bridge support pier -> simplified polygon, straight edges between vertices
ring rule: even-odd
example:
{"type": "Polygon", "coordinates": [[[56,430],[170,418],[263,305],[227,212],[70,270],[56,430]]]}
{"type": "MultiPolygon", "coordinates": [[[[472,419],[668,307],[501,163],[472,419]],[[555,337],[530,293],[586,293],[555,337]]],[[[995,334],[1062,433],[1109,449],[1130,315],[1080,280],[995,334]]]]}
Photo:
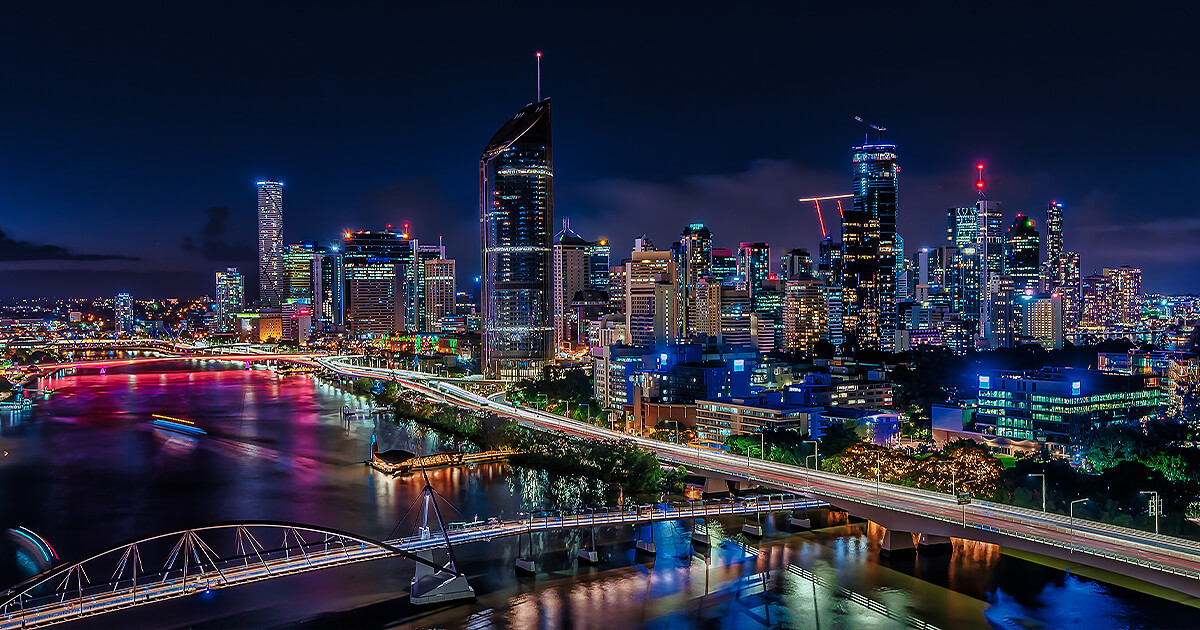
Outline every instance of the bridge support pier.
{"type": "Polygon", "coordinates": [[[806,517],[804,518],[800,518],[792,515],[789,519],[789,525],[795,527],[805,529],[811,529],[811,519],[806,517]]]}
{"type": "Polygon", "coordinates": [[[887,528],[881,542],[881,554],[886,555],[901,555],[909,553],[915,553],[916,549],[913,543],[913,533],[887,528]]]}
{"type": "MultiPolygon", "coordinates": [[[[416,573],[410,585],[410,604],[418,606],[475,598],[475,593],[464,575],[458,575],[444,569],[436,570],[426,564],[418,562],[416,566],[416,573]]],[[[416,554],[425,559],[432,561],[432,552],[424,551],[416,554]]]]}
{"type": "Polygon", "coordinates": [[[761,538],[763,535],[763,527],[761,519],[761,513],[756,512],[754,521],[744,523],[742,527],[742,532],[748,535],[761,538]]]}
{"type": "Polygon", "coordinates": [[[656,547],[653,541],[653,521],[651,521],[648,526],[650,531],[649,540],[642,540],[636,532],[637,525],[635,522],[635,535],[636,539],[635,544],[635,549],[650,554],[656,554],[656,547]]]}
{"type": "Polygon", "coordinates": [[[921,533],[918,537],[917,546],[919,550],[938,551],[948,551],[951,549],[952,541],[950,537],[921,533]]]}
{"type": "Polygon", "coordinates": [[[692,542],[704,545],[711,545],[709,530],[709,525],[707,519],[703,520],[699,519],[693,519],[693,529],[691,533],[692,542]]]}

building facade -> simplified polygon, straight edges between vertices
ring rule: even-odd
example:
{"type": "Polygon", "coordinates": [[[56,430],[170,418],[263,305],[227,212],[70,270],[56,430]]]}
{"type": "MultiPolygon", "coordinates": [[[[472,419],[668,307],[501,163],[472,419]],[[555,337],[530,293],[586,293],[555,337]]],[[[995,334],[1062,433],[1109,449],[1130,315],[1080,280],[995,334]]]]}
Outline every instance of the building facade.
{"type": "Polygon", "coordinates": [[[215,289],[217,316],[217,331],[225,333],[237,332],[238,328],[236,314],[245,311],[244,277],[236,267],[231,267],[223,271],[216,272],[216,284],[215,289]]]}
{"type": "Polygon", "coordinates": [[[486,146],[480,158],[481,298],[481,328],[484,372],[490,377],[513,378],[537,377],[554,358],[552,230],[553,220],[553,164],[551,100],[546,99],[524,107],[498,130],[486,146]]]}
{"type": "Polygon", "coordinates": [[[280,306],[283,297],[284,286],[283,239],[283,183],[269,180],[257,181],[258,236],[259,266],[259,302],[266,307],[280,306]]]}

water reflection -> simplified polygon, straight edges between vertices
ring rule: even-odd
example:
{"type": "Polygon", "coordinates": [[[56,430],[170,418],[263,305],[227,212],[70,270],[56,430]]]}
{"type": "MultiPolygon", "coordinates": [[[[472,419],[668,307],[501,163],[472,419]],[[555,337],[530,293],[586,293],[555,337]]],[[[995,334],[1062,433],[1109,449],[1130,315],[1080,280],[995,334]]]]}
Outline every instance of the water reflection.
{"type": "MultiPolygon", "coordinates": [[[[207,627],[309,627],[302,620],[320,616],[326,627],[564,628],[809,627],[891,628],[897,624],[787,569],[795,564],[837,585],[944,628],[1012,627],[1009,619],[1035,627],[1189,627],[1193,610],[1004,555],[998,547],[956,540],[949,551],[896,558],[879,557],[879,527],[851,521],[844,512],[811,513],[819,529],[789,536],[786,517],[764,518],[765,541],[741,537],[742,518],[716,520],[713,527],[728,532],[709,547],[693,547],[689,521],[641,525],[637,533],[656,542],[657,556],[635,553],[631,525],[535,535],[531,544],[540,569],[536,577],[518,577],[514,564],[520,550],[515,537],[465,546],[456,552],[479,595],[478,601],[441,610],[409,612],[404,596],[412,566],[396,561],[382,561],[221,592],[211,601],[182,601],[83,622],[81,628],[189,626],[208,618],[207,627]],[[595,567],[580,564],[575,552],[594,543],[602,561],[595,567]]],[[[279,376],[267,370],[222,369],[224,365],[182,362],[164,371],[74,375],[48,383],[57,393],[31,411],[0,412],[0,445],[11,454],[0,462],[0,528],[26,525],[48,538],[64,557],[77,558],[130,538],[222,520],[294,520],[383,538],[415,525],[401,520],[426,482],[419,474],[390,478],[363,466],[374,434],[382,449],[397,448],[422,453],[468,447],[418,426],[369,415],[342,417],[342,407],[361,408],[368,402],[335,386],[304,376],[279,376]],[[145,425],[153,412],[193,420],[210,432],[206,437],[168,436],[145,425]]],[[[429,471],[428,481],[454,508],[447,520],[468,520],[544,510],[573,512],[590,505],[611,505],[623,499],[618,489],[599,482],[496,464],[429,471]]],[[[3,565],[5,582],[15,582],[15,560],[3,565]]]]}

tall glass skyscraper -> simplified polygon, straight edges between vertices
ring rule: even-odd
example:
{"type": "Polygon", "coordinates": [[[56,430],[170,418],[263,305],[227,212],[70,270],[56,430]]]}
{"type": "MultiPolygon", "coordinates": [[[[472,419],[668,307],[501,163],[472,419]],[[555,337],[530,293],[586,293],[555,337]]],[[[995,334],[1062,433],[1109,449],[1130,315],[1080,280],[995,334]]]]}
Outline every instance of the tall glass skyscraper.
{"type": "Polygon", "coordinates": [[[760,305],[757,296],[763,284],[770,278],[771,256],[770,245],[765,242],[741,242],[738,252],[738,274],[744,283],[750,297],[752,310],[759,311],[760,305]]]}
{"type": "Polygon", "coordinates": [[[1018,213],[1008,231],[1005,258],[1005,273],[1013,278],[1015,292],[1019,294],[1036,294],[1040,292],[1039,281],[1040,237],[1033,220],[1018,213]]]}
{"type": "Polygon", "coordinates": [[[683,334],[693,335],[698,333],[698,301],[697,288],[701,279],[712,274],[712,233],[703,223],[691,223],[682,230],[679,245],[679,257],[676,267],[681,276],[675,283],[680,293],[677,303],[682,312],[683,334]]]}
{"type": "Polygon", "coordinates": [[[132,336],[134,332],[133,300],[130,293],[118,293],[114,300],[114,329],[116,333],[121,334],[123,333],[132,336]]]}
{"type": "Polygon", "coordinates": [[[898,183],[897,151],[895,144],[866,144],[853,148],[852,173],[853,209],[843,214],[844,277],[846,318],[845,325],[853,330],[861,346],[890,351],[894,348],[897,323],[896,302],[896,234],[898,183]]]}
{"type": "Polygon", "coordinates": [[[1051,201],[1047,208],[1046,229],[1046,259],[1053,264],[1064,251],[1063,228],[1063,206],[1056,201],[1051,201]]]}
{"type": "Polygon", "coordinates": [[[257,182],[258,196],[258,226],[260,303],[264,306],[271,307],[280,305],[284,289],[282,192],[284,187],[282,182],[266,180],[257,182]]]}
{"type": "Polygon", "coordinates": [[[481,326],[484,373],[492,377],[509,378],[536,377],[554,358],[552,304],[553,170],[551,100],[546,99],[526,106],[502,126],[490,140],[480,158],[481,300],[482,311],[481,326]]]}
{"type": "Polygon", "coordinates": [[[970,246],[977,242],[978,226],[977,207],[959,207],[949,209],[947,213],[948,219],[947,235],[948,243],[952,246],[958,248],[970,246]]]}

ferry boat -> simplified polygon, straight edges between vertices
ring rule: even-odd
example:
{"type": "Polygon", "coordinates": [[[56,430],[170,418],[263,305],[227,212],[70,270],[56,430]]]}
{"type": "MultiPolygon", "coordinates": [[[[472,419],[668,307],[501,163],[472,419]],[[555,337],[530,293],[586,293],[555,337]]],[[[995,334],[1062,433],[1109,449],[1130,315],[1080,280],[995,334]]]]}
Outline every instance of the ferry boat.
{"type": "Polygon", "coordinates": [[[166,430],[193,436],[206,435],[207,431],[196,425],[193,421],[156,414],[152,414],[152,419],[151,424],[156,427],[166,430]]]}

